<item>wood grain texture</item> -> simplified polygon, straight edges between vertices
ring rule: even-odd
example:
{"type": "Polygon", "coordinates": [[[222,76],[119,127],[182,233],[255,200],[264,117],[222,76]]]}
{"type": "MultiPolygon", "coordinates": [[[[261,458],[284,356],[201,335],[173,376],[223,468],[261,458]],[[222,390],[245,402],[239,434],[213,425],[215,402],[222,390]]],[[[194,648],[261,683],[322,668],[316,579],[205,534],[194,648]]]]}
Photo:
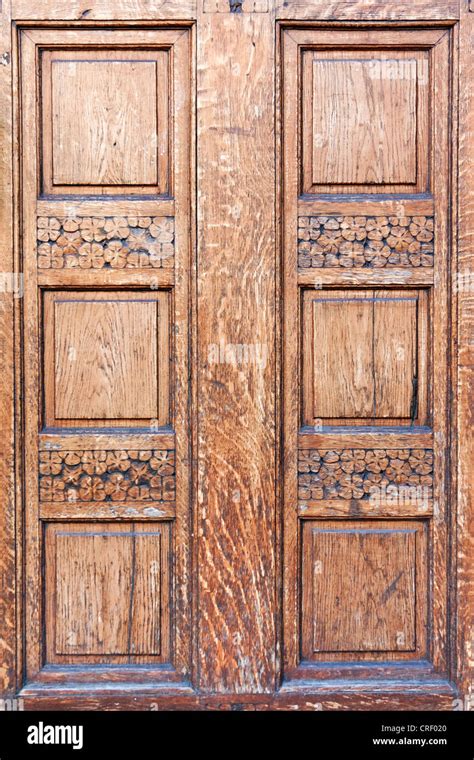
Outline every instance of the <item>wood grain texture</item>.
{"type": "Polygon", "coordinates": [[[305,520],[303,528],[303,606],[302,639],[303,655],[304,659],[323,658],[331,660],[343,657],[348,651],[353,659],[403,659],[424,656],[426,644],[426,532],[423,523],[410,521],[384,522],[367,519],[363,521],[313,522],[305,520]]]}
{"type": "Polygon", "coordinates": [[[142,20],[160,20],[166,22],[179,19],[192,19],[196,17],[197,0],[114,0],[111,6],[110,0],[44,0],[38,5],[32,5],[31,0],[13,0],[12,18],[26,20],[31,19],[35,21],[44,19],[49,21],[54,20],[87,21],[94,20],[103,21],[113,20],[126,21],[130,24],[138,23],[142,20]]]}
{"type": "MultiPolygon", "coordinates": [[[[448,284],[450,153],[447,125],[451,117],[450,86],[450,31],[445,29],[365,26],[318,28],[317,24],[293,25],[283,33],[283,193],[283,281],[285,537],[285,673],[296,682],[320,678],[301,664],[299,620],[307,614],[309,599],[301,598],[301,529],[313,519],[362,520],[396,518],[432,517],[423,526],[422,610],[417,606],[417,624],[424,642],[416,644],[438,672],[445,673],[448,637],[446,571],[448,557],[446,514],[448,502],[445,479],[449,451],[446,447],[449,373],[447,362],[450,350],[448,284]],[[416,59],[418,86],[417,181],[416,190],[398,223],[392,250],[388,250],[389,226],[381,217],[404,200],[378,192],[360,196],[367,186],[318,185],[321,198],[300,194],[314,190],[311,154],[315,144],[306,128],[320,112],[311,86],[314,61],[360,61],[376,63],[387,71],[392,59],[411,70],[416,59]],[[364,509],[350,461],[332,461],[342,444],[365,447],[369,440],[376,449],[390,450],[395,439],[411,450],[410,439],[419,448],[423,440],[433,452],[429,497],[424,505],[392,505],[386,497],[364,509]],[[353,315],[335,314],[331,341],[324,333],[324,316],[312,314],[307,303],[343,304],[361,299],[371,286],[374,304],[381,304],[367,328],[353,331],[359,336],[360,361],[351,341],[344,340],[355,322],[353,315]],[[357,391],[371,394],[381,419],[343,418],[340,434],[334,419],[318,413],[316,398],[322,398],[331,413],[338,394],[332,394],[335,380],[345,385],[342,405],[357,391]],[[421,240],[404,238],[416,209],[416,216],[430,217],[429,241],[432,273],[403,275],[403,266],[416,268],[421,259],[409,260],[421,240]],[[295,453],[307,456],[310,440],[330,456],[313,475],[305,469],[301,475],[304,497],[296,518],[295,453]],[[374,240],[379,272],[369,271],[366,240],[374,240]],[[352,366],[372,366],[361,378],[350,370],[352,366]],[[303,129],[302,153],[296,135],[303,129]],[[386,265],[393,253],[393,272],[386,265]],[[297,254],[303,265],[297,273],[297,254]],[[294,251],[298,238],[303,249],[294,251]],[[426,552],[428,537],[432,550],[426,552]],[[372,356],[368,364],[362,356],[372,356]]],[[[392,655],[374,652],[363,654],[363,659],[403,659],[414,656],[400,651],[392,655]]],[[[339,652],[340,659],[358,659],[360,652],[339,652]]],[[[353,2],[345,17],[357,17],[360,10],[353,2]]],[[[316,617],[326,601],[320,595],[315,610],[316,617]]]]}
{"type": "Polygon", "coordinates": [[[367,193],[422,193],[429,190],[429,107],[428,103],[429,59],[426,52],[380,47],[387,35],[382,30],[373,50],[367,50],[362,44],[355,49],[349,42],[352,33],[335,29],[330,37],[321,30],[316,41],[302,53],[301,104],[302,121],[301,192],[306,194],[367,193]]]}
{"type": "Polygon", "coordinates": [[[198,264],[199,436],[198,517],[199,633],[196,653],[202,690],[243,693],[272,691],[276,674],[275,629],[275,390],[274,386],[275,278],[273,201],[274,183],[274,152],[273,95],[274,59],[273,26],[269,14],[211,14],[199,16],[198,61],[198,149],[200,157],[198,176],[198,264]],[[267,361],[233,365],[209,362],[209,346],[223,342],[264,347],[267,361]],[[248,229],[250,234],[243,237],[241,229],[248,229]]]}
{"type": "Polygon", "coordinates": [[[169,655],[169,612],[170,608],[169,547],[169,524],[149,525],[143,523],[113,524],[109,522],[98,526],[93,523],[78,525],[57,524],[48,526],[46,534],[45,562],[46,634],[47,662],[93,662],[134,662],[139,655],[158,656],[165,660],[169,655]]]}
{"type": "Polygon", "coordinates": [[[376,0],[276,0],[275,5],[276,17],[280,19],[317,20],[323,20],[332,21],[337,20],[374,21],[392,20],[391,21],[423,19],[429,21],[437,19],[459,19],[459,0],[416,0],[416,4],[408,0],[387,0],[383,2],[376,0]]]}
{"type": "Polygon", "coordinates": [[[459,155],[458,197],[459,201],[458,234],[458,258],[456,265],[454,288],[457,296],[458,348],[456,385],[457,397],[457,481],[456,485],[457,509],[456,542],[457,576],[457,625],[456,648],[457,656],[454,668],[457,682],[464,697],[470,699],[471,709],[474,690],[474,635],[473,620],[474,598],[474,580],[472,570],[474,559],[474,502],[472,473],[474,460],[474,281],[473,267],[474,221],[474,82],[471,51],[474,45],[474,12],[468,12],[467,5],[463,3],[460,28],[459,155]]]}
{"type": "Polygon", "coordinates": [[[312,79],[313,92],[312,96],[313,114],[312,184],[393,184],[414,183],[416,179],[416,60],[397,61],[319,60],[315,58],[313,62],[312,79]],[[393,70],[403,67],[403,73],[393,70]],[[398,161],[401,154],[404,158],[403,162],[398,161]]]}
{"type": "Polygon", "coordinates": [[[169,65],[169,53],[161,50],[96,50],[43,51],[41,68],[41,105],[42,189],[45,194],[77,194],[166,194],[169,190],[169,65]],[[82,107],[82,119],[77,119],[77,103],[82,107]]]}
{"type": "MultiPolygon", "coordinates": [[[[473,24],[463,0],[461,30],[460,256],[456,259],[455,241],[456,123],[450,109],[457,90],[456,34],[445,21],[459,16],[459,0],[333,0],[255,0],[244,0],[244,14],[229,14],[224,0],[209,0],[191,35],[175,22],[198,16],[194,0],[71,0],[4,0],[0,84],[6,106],[0,117],[2,188],[2,261],[12,262],[11,147],[11,86],[9,6],[16,19],[33,20],[21,34],[22,204],[25,297],[23,301],[23,347],[16,331],[17,378],[23,381],[25,461],[18,445],[18,493],[24,481],[26,541],[17,520],[17,548],[26,547],[25,578],[26,636],[15,637],[12,487],[13,473],[13,296],[1,293],[0,345],[5,381],[0,391],[2,430],[0,548],[3,589],[0,595],[0,692],[12,693],[17,674],[28,709],[147,709],[155,701],[160,709],[275,710],[350,709],[454,709],[458,682],[462,696],[471,697],[474,665],[472,637],[472,511],[469,490],[472,466],[472,289],[469,278],[472,249],[472,162],[467,143],[473,118],[469,71],[473,24]],[[37,44],[78,53],[84,44],[112,53],[151,48],[168,40],[172,50],[168,91],[173,132],[169,156],[174,198],[76,198],[36,198],[40,177],[36,86],[37,44]],[[365,652],[337,653],[336,670],[326,667],[327,652],[313,653],[322,659],[300,663],[301,535],[308,523],[367,527],[375,513],[357,498],[309,499],[297,505],[298,450],[389,449],[434,451],[434,492],[423,511],[383,502],[374,517],[395,531],[423,523],[414,546],[388,547],[375,534],[373,554],[350,545],[359,577],[367,577],[368,556],[379,569],[374,587],[383,597],[389,570],[424,559],[415,571],[422,595],[413,615],[412,585],[396,596],[407,575],[369,621],[370,645],[391,645],[397,619],[408,626],[389,657],[385,651],[365,652]],[[431,191],[406,198],[381,194],[299,197],[297,100],[299,96],[297,39],[313,53],[314,38],[332,57],[363,62],[386,49],[385,69],[391,59],[430,61],[430,80],[418,94],[427,105],[431,130],[418,135],[418,151],[429,145],[431,191]],[[41,290],[127,292],[168,290],[172,371],[170,423],[158,430],[41,430],[41,290]],[[387,415],[381,425],[300,428],[299,347],[303,289],[314,289],[418,294],[416,308],[384,304],[377,318],[380,339],[374,382],[387,415]],[[105,553],[72,545],[61,551],[61,608],[78,612],[67,588],[108,574],[107,556],[121,558],[122,577],[114,585],[127,591],[115,606],[121,614],[104,636],[99,614],[90,621],[83,606],[79,618],[81,646],[99,654],[53,653],[58,662],[44,666],[44,602],[51,598],[38,585],[44,567],[43,524],[47,531],[109,532],[164,531],[173,520],[169,552],[169,592],[174,604],[164,604],[170,657],[158,653],[158,614],[137,625],[125,600],[130,589],[130,541],[141,560],[135,578],[138,607],[146,611],[157,597],[143,568],[158,555],[155,539],[138,552],[136,539],[114,539],[105,553]],[[57,452],[87,453],[86,467],[102,468],[100,451],[148,452],[175,450],[176,500],[165,502],[113,500],[87,501],[38,501],[38,461],[54,470],[57,452]],[[62,220],[80,217],[106,221],[127,217],[175,217],[175,266],[147,272],[119,266],[85,256],[90,267],[57,267],[57,240],[38,238],[37,218],[59,220],[63,237],[62,220]],[[320,271],[297,271],[298,216],[433,218],[428,265],[404,238],[387,254],[398,259],[374,272],[351,251],[355,265],[346,269],[345,250],[320,271]],[[285,498],[284,557],[284,639],[279,641],[279,542],[277,443],[279,437],[276,311],[279,297],[275,268],[273,95],[275,18],[308,19],[293,25],[283,46],[282,315],[284,388],[293,389],[284,397],[282,483],[285,498]],[[196,133],[191,112],[191,36],[198,47],[198,192],[199,254],[197,283],[193,280],[190,245],[195,224],[188,202],[193,190],[193,140],[196,133]],[[265,347],[265,364],[214,364],[208,347],[223,344],[265,347]],[[418,409],[426,409],[425,424],[394,425],[394,416],[407,412],[408,369],[420,361],[418,409]],[[194,579],[189,561],[190,467],[196,461],[194,579]],[[199,345],[189,351],[191,294],[197,285],[199,345]],[[280,646],[284,645],[285,681],[278,691],[280,646]],[[190,383],[194,388],[197,426],[190,426],[190,383]],[[458,314],[459,359],[450,335],[458,314]],[[79,551],[84,572],[74,577],[72,559],[79,551]],[[194,618],[194,662],[191,667],[191,605],[194,618]],[[449,269],[453,267],[452,298],[459,310],[451,312],[449,269]],[[128,641],[140,649],[132,664],[128,641]],[[45,265],[36,269],[39,243],[45,265]],[[409,361],[393,362],[390,355],[397,352],[409,361]],[[183,682],[191,673],[197,692],[183,682]],[[200,445],[192,457],[190,436],[200,445]],[[117,666],[127,664],[126,681],[117,666]],[[450,364],[456,385],[449,388],[450,364]],[[335,20],[356,22],[350,29],[335,20]],[[82,656],[90,661],[70,666],[82,656]]],[[[345,571],[330,588],[313,593],[330,624],[315,633],[323,647],[343,639],[363,649],[360,628],[340,627],[335,614],[339,583],[351,583],[342,547],[329,542],[323,548],[345,571]]],[[[349,607],[371,591],[370,584],[358,584],[346,599],[349,607]]],[[[60,649],[68,649],[67,628],[59,621],[60,649]]],[[[413,172],[411,157],[393,169],[413,172]]],[[[82,241],[105,250],[108,240],[82,241]]],[[[412,92],[411,83],[397,82],[393,88],[412,92]]],[[[397,125],[408,136],[410,124],[397,125]]],[[[110,603],[104,596],[94,609],[110,603]]]]}
{"type": "Polygon", "coordinates": [[[17,151],[13,130],[12,78],[11,17],[10,1],[6,0],[2,5],[0,24],[0,41],[2,61],[0,68],[0,96],[2,104],[0,115],[0,171],[2,178],[0,189],[0,223],[2,231],[0,238],[0,269],[5,279],[0,298],[0,354],[2,369],[2,382],[0,386],[0,484],[1,500],[0,523],[0,642],[0,691],[10,695],[16,688],[18,675],[16,643],[17,607],[21,602],[17,597],[15,547],[15,437],[14,433],[15,421],[14,397],[15,393],[14,355],[15,313],[13,288],[7,286],[14,283],[12,274],[15,270],[13,254],[14,239],[13,224],[13,151],[17,151]]]}
{"type": "Polygon", "coordinates": [[[303,295],[303,420],[304,424],[369,424],[425,424],[427,417],[427,398],[429,345],[427,331],[428,310],[427,295],[424,291],[380,290],[304,290],[303,295]]]}
{"type": "Polygon", "coordinates": [[[412,651],[415,645],[415,530],[393,527],[354,527],[345,523],[333,529],[305,524],[308,555],[304,554],[304,563],[308,563],[307,593],[311,595],[312,605],[304,605],[304,615],[312,608],[313,616],[310,626],[310,639],[302,645],[310,648],[308,652],[359,651],[412,651]]]}
{"type": "Polygon", "coordinates": [[[163,293],[124,293],[98,290],[93,293],[54,291],[45,294],[44,323],[45,423],[49,426],[106,426],[134,423],[162,425],[169,423],[169,332],[167,295],[163,293]]]}
{"type": "Polygon", "coordinates": [[[382,711],[390,710],[401,711],[452,710],[456,697],[456,691],[448,681],[437,679],[425,682],[405,683],[401,686],[389,680],[376,681],[374,685],[357,689],[340,689],[332,684],[321,687],[298,688],[294,681],[287,683],[276,695],[244,695],[236,696],[190,694],[190,686],[180,685],[172,691],[155,690],[151,695],[138,690],[113,692],[95,690],[94,694],[55,688],[48,684],[47,689],[28,687],[21,692],[26,710],[107,710],[111,711],[159,709],[172,710],[216,711],[233,710],[258,711],[300,711],[305,712],[333,710],[382,711]]]}
{"type": "Polygon", "coordinates": [[[114,185],[155,184],[157,180],[157,133],[155,87],[157,79],[156,64],[147,61],[135,63],[117,60],[103,61],[75,61],[70,59],[53,63],[51,73],[53,140],[53,185],[114,185]],[[140,122],[139,144],[132,138],[136,121],[140,122]],[[77,101],[83,102],[82,119],[77,119],[77,101]],[[146,99],[142,96],[142,92],[148,94],[146,99]]]}

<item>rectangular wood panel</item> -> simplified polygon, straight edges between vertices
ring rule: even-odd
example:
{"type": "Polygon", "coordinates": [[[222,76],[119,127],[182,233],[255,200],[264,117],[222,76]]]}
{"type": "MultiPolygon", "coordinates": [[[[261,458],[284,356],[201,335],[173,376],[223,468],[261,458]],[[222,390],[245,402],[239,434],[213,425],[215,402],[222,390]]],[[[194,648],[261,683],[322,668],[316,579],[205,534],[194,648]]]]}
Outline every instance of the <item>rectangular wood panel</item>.
{"type": "Polygon", "coordinates": [[[169,52],[157,50],[106,50],[99,47],[87,50],[47,50],[43,52],[41,69],[42,83],[42,190],[50,194],[114,194],[126,192],[136,194],[165,194],[169,188],[169,106],[168,102],[169,52]],[[77,118],[78,103],[81,110],[81,118],[77,118]]]}
{"type": "Polygon", "coordinates": [[[152,185],[157,183],[156,105],[148,98],[155,93],[157,76],[155,62],[95,61],[62,60],[53,62],[51,70],[53,133],[52,137],[53,157],[53,185],[108,185],[145,184],[152,185]],[[130,143],[136,122],[140,123],[140,136],[143,141],[142,150],[131,150],[130,143]],[[84,105],[82,119],[77,119],[77,101],[84,105]]]}
{"type": "Polygon", "coordinates": [[[417,413],[413,405],[417,403],[413,394],[417,392],[417,299],[406,295],[396,299],[382,299],[374,305],[374,360],[375,394],[375,415],[384,418],[409,418],[417,413]]]}
{"type": "Polygon", "coordinates": [[[408,652],[420,651],[425,637],[420,621],[420,612],[424,612],[426,591],[423,585],[427,557],[422,523],[401,522],[397,523],[366,521],[327,523],[305,522],[303,540],[304,573],[303,580],[303,655],[310,658],[317,654],[345,653],[408,652]]]}
{"type": "Polygon", "coordinates": [[[401,424],[426,422],[429,362],[428,305],[426,292],[411,290],[303,290],[303,355],[302,359],[303,381],[303,424],[315,425],[319,419],[332,424],[358,423],[363,424],[401,424]]]}
{"type": "Polygon", "coordinates": [[[169,333],[167,296],[163,293],[146,294],[129,292],[97,291],[92,293],[51,291],[44,294],[44,323],[45,345],[44,355],[45,419],[47,425],[75,425],[98,426],[134,424],[165,424],[169,418],[169,333]]]}
{"type": "Polygon", "coordinates": [[[372,305],[369,300],[353,299],[342,300],[332,299],[317,300],[313,299],[313,393],[314,417],[319,418],[371,417],[373,415],[374,385],[370,354],[373,343],[373,322],[372,305]]]}
{"type": "Polygon", "coordinates": [[[109,522],[100,526],[92,524],[52,524],[46,530],[46,553],[47,645],[50,661],[77,662],[102,656],[103,661],[119,656],[128,659],[139,655],[156,656],[169,656],[168,629],[170,596],[169,577],[169,525],[154,526],[140,525],[114,525],[109,522]]]}
{"type": "Polygon", "coordinates": [[[316,38],[306,37],[301,58],[301,192],[306,194],[345,193],[421,193],[429,190],[430,140],[429,98],[430,68],[431,62],[426,50],[400,49],[382,33],[367,36],[363,44],[354,46],[350,42],[350,37],[340,30],[334,30],[331,37],[321,34],[316,38]]]}
{"type": "Polygon", "coordinates": [[[414,184],[416,180],[416,60],[355,60],[313,60],[313,184],[380,184],[401,183],[414,184]]]}

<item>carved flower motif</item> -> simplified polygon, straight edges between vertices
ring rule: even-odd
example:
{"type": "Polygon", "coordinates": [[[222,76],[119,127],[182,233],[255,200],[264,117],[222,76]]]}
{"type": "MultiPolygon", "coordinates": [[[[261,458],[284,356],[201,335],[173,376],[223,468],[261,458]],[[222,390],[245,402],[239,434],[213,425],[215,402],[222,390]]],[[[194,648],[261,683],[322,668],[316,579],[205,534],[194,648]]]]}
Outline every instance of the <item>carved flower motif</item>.
{"type": "Polygon", "coordinates": [[[127,261],[127,248],[123,246],[121,242],[117,241],[113,241],[108,243],[104,253],[104,260],[109,263],[112,268],[117,269],[125,268],[127,261]]]}
{"type": "Polygon", "coordinates": [[[65,467],[62,473],[62,477],[66,485],[67,484],[74,484],[74,485],[78,484],[83,473],[80,467],[65,467]]]}
{"type": "Polygon", "coordinates": [[[141,251],[137,252],[132,252],[128,253],[127,260],[127,266],[135,268],[150,268],[150,258],[147,252],[141,251]]]}
{"type": "Polygon", "coordinates": [[[61,248],[62,254],[67,255],[77,255],[80,248],[83,242],[81,236],[76,232],[65,232],[59,237],[57,241],[57,245],[61,248]]]}
{"type": "Polygon", "coordinates": [[[64,462],[68,465],[74,466],[80,463],[84,452],[82,451],[70,451],[72,452],[67,452],[63,455],[64,457],[64,462]]]}
{"type": "Polygon", "coordinates": [[[365,459],[366,463],[366,469],[370,472],[375,473],[379,473],[387,468],[389,461],[386,455],[385,450],[375,450],[371,451],[367,451],[365,459]]]}
{"type": "Polygon", "coordinates": [[[116,501],[125,499],[128,491],[129,483],[121,473],[115,473],[110,475],[105,485],[105,491],[107,495],[111,497],[111,499],[116,501]]]}
{"type": "Polygon", "coordinates": [[[318,244],[320,248],[324,253],[329,254],[334,254],[338,252],[341,241],[341,236],[339,231],[324,230],[326,231],[319,239],[318,244]]]}
{"type": "Polygon", "coordinates": [[[91,268],[98,269],[103,267],[104,261],[103,250],[101,246],[95,243],[84,243],[79,250],[79,267],[85,269],[91,268]]]}
{"type": "Polygon", "coordinates": [[[106,451],[85,451],[81,460],[84,471],[90,475],[95,474],[103,474],[107,470],[106,455],[106,451]]]}
{"type": "Polygon", "coordinates": [[[307,450],[300,450],[298,457],[298,471],[303,473],[304,472],[318,472],[320,467],[321,461],[321,457],[318,451],[309,449],[307,450]]]}
{"type": "Polygon", "coordinates": [[[149,232],[152,237],[158,239],[162,243],[171,243],[174,238],[174,225],[172,220],[169,220],[163,217],[155,217],[152,222],[149,228],[149,232]]]}
{"type": "Polygon", "coordinates": [[[65,485],[63,481],[50,477],[43,477],[40,481],[40,497],[42,501],[62,502],[65,498],[65,485]]]}
{"type": "Polygon", "coordinates": [[[407,267],[433,267],[433,248],[434,226],[433,219],[429,217],[378,216],[374,217],[311,217],[301,216],[298,220],[298,266],[303,269],[325,267],[365,267],[378,268],[390,266],[407,267]]]}
{"type": "Polygon", "coordinates": [[[129,474],[130,480],[134,483],[138,484],[143,480],[148,481],[148,467],[147,463],[133,462],[130,467],[129,474]]]}
{"type": "Polygon", "coordinates": [[[303,501],[314,499],[362,499],[370,496],[374,487],[379,490],[393,484],[414,485],[422,485],[432,489],[433,452],[429,450],[412,450],[408,449],[390,450],[377,449],[313,450],[309,449],[299,451],[298,461],[298,498],[303,501]]]}
{"type": "Polygon", "coordinates": [[[88,242],[94,242],[92,241],[100,242],[104,240],[106,236],[106,232],[104,228],[105,222],[105,218],[91,218],[87,217],[82,219],[80,224],[81,234],[84,240],[88,242]]]}
{"type": "Polygon", "coordinates": [[[150,497],[150,490],[148,486],[139,485],[135,485],[130,487],[128,493],[129,498],[140,501],[143,500],[148,500],[150,497]]]}
{"type": "Polygon", "coordinates": [[[403,253],[408,251],[413,253],[420,249],[420,243],[416,241],[410,231],[405,227],[398,226],[392,228],[389,236],[387,239],[387,244],[392,248],[398,252],[403,253]]]}
{"type": "Polygon", "coordinates": [[[147,243],[145,231],[135,230],[128,236],[127,242],[127,247],[132,251],[147,250],[147,243]]]}
{"type": "Polygon", "coordinates": [[[86,475],[81,478],[79,492],[80,498],[84,501],[103,501],[106,497],[105,489],[103,480],[99,477],[86,475]]]}
{"type": "Polygon", "coordinates": [[[105,221],[104,228],[106,235],[108,239],[115,238],[119,238],[123,239],[128,237],[129,233],[129,228],[127,223],[127,219],[123,217],[113,217],[105,221]]]}
{"type": "Polygon", "coordinates": [[[402,483],[406,482],[407,478],[411,473],[411,469],[409,463],[400,459],[394,459],[390,461],[390,465],[386,470],[386,474],[390,481],[397,483],[402,483]]]}
{"type": "Polygon", "coordinates": [[[43,244],[38,247],[38,267],[44,269],[56,269],[63,268],[64,262],[62,254],[62,249],[55,245],[52,246],[46,243],[43,244]]]}
{"type": "Polygon", "coordinates": [[[344,217],[344,218],[340,225],[343,238],[348,241],[364,241],[368,233],[365,227],[365,217],[344,217]]]}
{"type": "Polygon", "coordinates": [[[161,475],[168,475],[173,474],[175,463],[174,451],[159,450],[155,450],[151,459],[150,460],[150,467],[161,475]]]}
{"type": "Polygon", "coordinates": [[[357,242],[351,242],[347,241],[341,244],[340,249],[341,256],[339,260],[340,265],[346,267],[359,266],[363,266],[365,263],[364,248],[362,244],[357,242]]]}
{"type": "Polygon", "coordinates": [[[58,219],[53,217],[39,217],[37,221],[37,239],[43,242],[54,241],[59,237],[61,225],[58,219]]]}
{"type": "Polygon", "coordinates": [[[369,218],[366,224],[367,232],[367,236],[369,240],[381,240],[389,235],[390,231],[389,221],[387,217],[376,217],[374,218],[369,218]]]}
{"type": "Polygon", "coordinates": [[[39,459],[40,460],[39,469],[40,473],[44,475],[55,475],[60,473],[62,468],[62,459],[60,455],[56,452],[40,452],[39,459]]]}
{"type": "Polygon", "coordinates": [[[109,472],[115,470],[119,470],[125,472],[129,469],[130,465],[129,456],[126,451],[119,450],[117,451],[111,451],[107,452],[106,459],[106,465],[109,472]]]}
{"type": "Polygon", "coordinates": [[[69,233],[73,233],[78,231],[81,219],[78,219],[69,217],[63,220],[62,225],[64,231],[69,233]]]}
{"type": "Polygon", "coordinates": [[[412,222],[409,227],[410,233],[419,241],[425,243],[432,242],[434,235],[434,220],[426,217],[413,217],[412,222]]]}

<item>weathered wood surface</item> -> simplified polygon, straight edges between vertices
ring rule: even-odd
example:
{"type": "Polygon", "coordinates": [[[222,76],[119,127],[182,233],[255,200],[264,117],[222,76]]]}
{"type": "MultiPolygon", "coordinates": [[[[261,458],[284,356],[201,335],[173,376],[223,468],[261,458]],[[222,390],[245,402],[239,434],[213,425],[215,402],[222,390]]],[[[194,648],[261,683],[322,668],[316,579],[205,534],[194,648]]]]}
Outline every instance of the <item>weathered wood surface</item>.
{"type": "Polygon", "coordinates": [[[459,179],[458,258],[453,284],[457,301],[458,340],[457,393],[457,532],[455,548],[457,563],[457,633],[455,674],[461,691],[473,710],[474,678],[474,572],[474,482],[472,474],[474,463],[474,77],[472,67],[472,51],[474,47],[474,13],[468,11],[467,3],[463,3],[460,32],[459,153],[459,179]]]}
{"type": "Polygon", "coordinates": [[[13,140],[12,86],[12,57],[10,27],[10,1],[6,0],[2,5],[0,33],[0,98],[2,105],[0,116],[0,174],[2,178],[0,188],[0,269],[2,280],[0,296],[0,362],[2,370],[2,379],[0,386],[0,590],[0,692],[13,693],[17,682],[16,661],[16,612],[17,596],[15,550],[15,477],[14,457],[15,451],[14,420],[14,299],[13,220],[13,176],[12,151],[15,150],[13,140]]]}
{"type": "Polygon", "coordinates": [[[198,337],[199,437],[198,468],[198,530],[199,626],[197,656],[200,688],[216,691],[256,692],[273,690],[275,680],[275,457],[275,262],[274,253],[275,238],[273,212],[274,162],[273,91],[274,54],[271,18],[266,14],[236,15],[203,13],[199,18],[197,85],[198,111],[198,337]],[[212,345],[249,345],[248,361],[232,364],[213,362],[212,345]]]}

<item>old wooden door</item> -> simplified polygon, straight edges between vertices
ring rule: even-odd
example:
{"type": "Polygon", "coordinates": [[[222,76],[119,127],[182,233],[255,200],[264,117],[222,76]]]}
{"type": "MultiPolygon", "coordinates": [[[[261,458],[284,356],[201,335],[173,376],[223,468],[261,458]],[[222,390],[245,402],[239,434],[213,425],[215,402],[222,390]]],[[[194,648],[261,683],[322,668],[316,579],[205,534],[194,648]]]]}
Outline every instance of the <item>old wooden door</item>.
{"type": "MultiPolygon", "coordinates": [[[[467,476],[470,451],[466,415],[471,369],[467,321],[472,290],[464,279],[469,256],[468,151],[463,142],[458,216],[457,96],[460,64],[466,67],[474,17],[466,0],[400,2],[293,0],[72,0],[3,0],[2,46],[3,297],[2,302],[2,671],[3,694],[20,694],[28,707],[134,707],[385,708],[453,708],[469,704],[473,659],[469,617],[467,476]]],[[[461,130],[466,131],[473,98],[463,75],[461,130]]]]}

